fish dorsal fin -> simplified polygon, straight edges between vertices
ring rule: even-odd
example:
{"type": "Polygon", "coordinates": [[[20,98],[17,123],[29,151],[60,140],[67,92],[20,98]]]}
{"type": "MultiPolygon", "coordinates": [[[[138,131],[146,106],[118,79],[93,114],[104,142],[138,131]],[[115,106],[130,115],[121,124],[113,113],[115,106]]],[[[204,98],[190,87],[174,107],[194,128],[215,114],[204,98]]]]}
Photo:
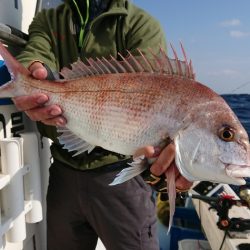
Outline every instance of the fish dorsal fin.
{"type": "Polygon", "coordinates": [[[190,79],[195,79],[195,75],[192,66],[192,61],[188,62],[185,52],[182,45],[181,46],[182,51],[184,60],[179,59],[175,50],[171,44],[171,47],[174,55],[174,59],[169,58],[164,50],[160,49],[158,54],[154,53],[151,49],[148,48],[150,56],[145,56],[141,50],[137,49],[138,56],[134,56],[127,50],[128,57],[123,57],[119,52],[118,54],[122,60],[117,60],[111,55],[109,59],[103,58],[105,57],[95,59],[91,58],[86,59],[87,63],[83,63],[79,58],[75,63],[71,64],[71,69],[65,67],[61,70],[60,74],[66,79],[74,79],[79,78],[85,76],[90,76],[106,74],[126,73],[145,72],[160,74],[173,75],[182,77],[190,79]]]}
{"type": "Polygon", "coordinates": [[[76,151],[78,151],[72,156],[75,156],[87,151],[89,153],[96,147],[92,145],[83,140],[73,133],[68,129],[64,127],[57,127],[57,132],[61,134],[58,138],[60,144],[64,145],[63,149],[67,149],[69,152],[76,151]]]}

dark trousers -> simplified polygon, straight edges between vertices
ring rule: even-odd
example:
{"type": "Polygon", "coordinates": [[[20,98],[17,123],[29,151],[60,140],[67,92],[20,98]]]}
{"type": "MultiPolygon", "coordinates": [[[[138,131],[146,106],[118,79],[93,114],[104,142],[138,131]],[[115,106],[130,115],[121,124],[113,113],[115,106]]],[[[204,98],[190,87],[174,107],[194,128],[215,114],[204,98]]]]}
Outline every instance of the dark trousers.
{"type": "Polygon", "coordinates": [[[115,176],[122,168],[127,167],[127,162],[114,164],[111,166],[103,167],[95,170],[81,171],[77,171],[57,161],[52,164],[50,171],[50,176],[47,197],[47,240],[48,250],[94,250],[96,246],[98,237],[101,239],[107,250],[159,250],[158,239],[156,229],[156,222],[155,203],[153,198],[151,189],[143,180],[140,175],[122,184],[114,186],[109,186],[115,176]]]}

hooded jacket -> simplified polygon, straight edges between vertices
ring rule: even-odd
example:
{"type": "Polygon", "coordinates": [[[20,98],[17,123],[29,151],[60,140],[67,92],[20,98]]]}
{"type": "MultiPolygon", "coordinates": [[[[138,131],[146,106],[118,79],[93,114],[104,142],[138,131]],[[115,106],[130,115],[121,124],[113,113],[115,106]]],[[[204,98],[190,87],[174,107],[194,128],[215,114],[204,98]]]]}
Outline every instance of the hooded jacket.
{"type": "MultiPolygon", "coordinates": [[[[86,6],[78,3],[87,1],[85,0],[70,0],[66,0],[63,4],[54,9],[43,10],[37,14],[29,28],[29,40],[24,50],[17,58],[24,66],[28,67],[30,63],[37,60],[42,62],[55,72],[59,72],[62,67],[67,66],[76,61],[80,57],[84,62],[85,58],[108,57],[111,55],[117,58],[120,51],[125,56],[127,50],[136,55],[138,47],[144,54],[148,55],[148,48],[152,48],[156,53],[160,47],[165,48],[166,44],[164,34],[158,22],[150,15],[127,0],[95,0],[95,5],[90,3],[90,13],[88,23],[85,25],[83,33],[83,43],[79,47],[79,23],[81,18],[86,19],[86,6]],[[102,6],[97,4],[102,2],[102,6]]],[[[56,128],[39,123],[38,126],[41,135],[52,139],[53,143],[51,147],[52,157],[77,169],[92,169],[126,159],[129,156],[125,156],[110,152],[98,147],[89,154],[85,153],[75,157],[61,146],[58,142],[56,128]]]]}

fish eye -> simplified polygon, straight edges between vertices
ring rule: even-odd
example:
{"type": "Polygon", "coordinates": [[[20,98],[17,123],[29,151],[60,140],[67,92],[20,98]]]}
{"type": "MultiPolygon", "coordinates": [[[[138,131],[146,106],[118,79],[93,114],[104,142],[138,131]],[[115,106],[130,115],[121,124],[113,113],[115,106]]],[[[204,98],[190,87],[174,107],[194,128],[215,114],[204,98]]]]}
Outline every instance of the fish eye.
{"type": "Polygon", "coordinates": [[[226,127],[222,128],[219,132],[219,137],[223,140],[227,142],[228,142],[233,140],[235,135],[234,131],[229,127],[226,127]]]}

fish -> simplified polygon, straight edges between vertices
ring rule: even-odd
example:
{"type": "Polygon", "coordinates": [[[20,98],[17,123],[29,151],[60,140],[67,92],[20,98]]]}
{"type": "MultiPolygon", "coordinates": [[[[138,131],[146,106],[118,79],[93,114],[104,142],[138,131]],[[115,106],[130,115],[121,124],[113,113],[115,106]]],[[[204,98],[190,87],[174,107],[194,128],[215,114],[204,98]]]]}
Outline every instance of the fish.
{"type": "MultiPolygon", "coordinates": [[[[11,76],[11,81],[0,87],[0,97],[12,97],[42,93],[49,95],[49,104],[59,104],[67,121],[66,127],[58,128],[59,135],[58,140],[65,148],[78,154],[86,151],[90,152],[96,146],[124,155],[134,155],[137,150],[149,145],[156,147],[170,139],[176,146],[175,163],[181,175],[191,181],[208,181],[240,185],[245,184],[245,177],[250,177],[250,151],[248,134],[235,114],[223,98],[205,85],[197,81],[192,66],[192,60],[188,61],[182,45],[183,60],[179,59],[174,48],[172,47],[174,58],[170,58],[161,48],[158,54],[151,52],[152,57],[148,58],[138,48],[138,56],[133,56],[128,50],[128,57],[119,56],[123,59],[119,61],[113,57],[108,58],[87,59],[86,64],[79,59],[69,67],[64,67],[60,73],[64,78],[56,81],[38,80],[32,78],[29,71],[20,64],[0,42],[0,54],[4,59],[11,76]]],[[[134,177],[145,170],[145,156],[140,156],[132,162],[130,167],[123,169],[110,185],[116,185],[134,177]]],[[[173,172],[170,167],[166,174],[167,178],[170,200],[174,204],[175,192],[175,185],[173,172]]]]}

